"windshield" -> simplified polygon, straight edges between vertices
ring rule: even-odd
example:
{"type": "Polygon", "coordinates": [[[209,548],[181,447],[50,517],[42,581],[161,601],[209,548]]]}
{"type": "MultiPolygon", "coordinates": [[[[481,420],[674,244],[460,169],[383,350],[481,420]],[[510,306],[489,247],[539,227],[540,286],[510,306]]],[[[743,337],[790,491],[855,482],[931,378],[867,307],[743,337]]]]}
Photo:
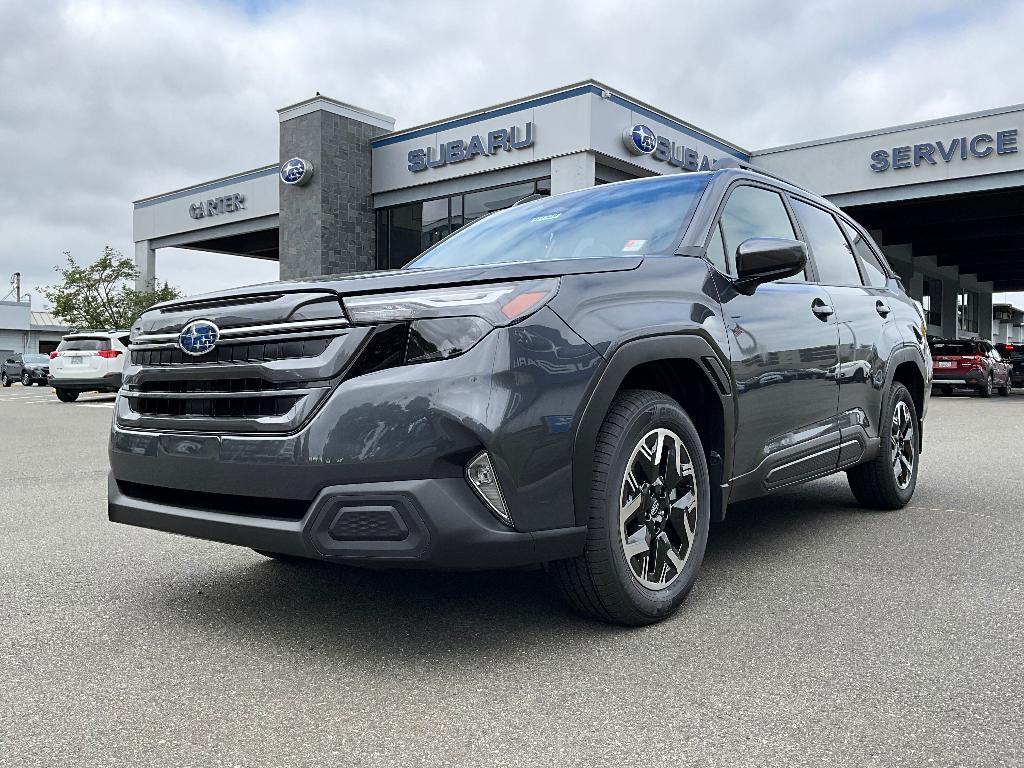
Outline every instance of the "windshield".
{"type": "Polygon", "coordinates": [[[24,363],[29,364],[35,364],[48,363],[49,359],[47,355],[37,354],[26,354],[23,359],[24,363]]]}
{"type": "Polygon", "coordinates": [[[110,348],[109,340],[105,338],[65,338],[58,347],[58,351],[96,351],[108,349],[110,348]]]}
{"type": "Polygon", "coordinates": [[[706,172],[662,177],[637,182],[599,186],[519,205],[488,216],[458,231],[407,265],[405,269],[469,266],[494,263],[606,257],[670,252],[677,245],[677,241],[711,175],[706,172]]]}
{"type": "Polygon", "coordinates": [[[966,341],[938,341],[932,343],[932,352],[936,355],[948,355],[952,356],[961,355],[973,355],[977,354],[975,342],[966,341]]]}

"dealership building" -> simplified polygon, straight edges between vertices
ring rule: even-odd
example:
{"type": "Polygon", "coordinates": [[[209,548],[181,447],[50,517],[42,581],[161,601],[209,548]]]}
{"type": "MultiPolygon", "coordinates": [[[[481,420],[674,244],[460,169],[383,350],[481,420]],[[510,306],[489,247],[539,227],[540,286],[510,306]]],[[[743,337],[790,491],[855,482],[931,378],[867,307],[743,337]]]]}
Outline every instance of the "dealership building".
{"type": "Polygon", "coordinates": [[[993,325],[993,293],[1024,290],[1024,151],[1019,143],[1024,104],[767,149],[749,150],[593,80],[396,132],[393,118],[321,96],[279,110],[278,157],[255,169],[134,202],[135,253],[142,285],[153,282],[159,249],[178,247],[278,261],[282,279],[399,267],[456,228],[522,200],[637,177],[708,170],[722,157],[757,166],[827,197],[870,230],[911,293],[926,309],[931,334],[1024,341],[1021,310],[1000,308],[993,325]]]}

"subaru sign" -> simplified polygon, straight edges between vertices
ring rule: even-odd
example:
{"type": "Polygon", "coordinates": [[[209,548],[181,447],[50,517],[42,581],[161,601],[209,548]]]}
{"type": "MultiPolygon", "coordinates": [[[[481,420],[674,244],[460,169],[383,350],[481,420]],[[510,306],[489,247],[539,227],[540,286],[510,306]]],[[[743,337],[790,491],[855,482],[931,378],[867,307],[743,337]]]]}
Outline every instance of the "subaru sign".
{"type": "Polygon", "coordinates": [[[219,329],[213,322],[206,320],[197,320],[189,323],[183,328],[178,338],[178,346],[185,353],[191,356],[199,356],[205,354],[214,348],[219,338],[219,329]]]}
{"type": "Polygon", "coordinates": [[[535,139],[534,123],[528,122],[521,128],[514,126],[489,132],[485,139],[480,135],[474,135],[467,140],[454,140],[442,144],[436,149],[432,146],[409,151],[407,158],[409,171],[414,173],[472,160],[478,156],[492,156],[500,152],[510,152],[531,147],[535,139]]]}
{"type": "Polygon", "coordinates": [[[696,148],[686,146],[659,135],[646,124],[637,124],[623,130],[623,142],[628,151],[634,156],[649,155],[654,159],[688,171],[711,170],[713,161],[706,155],[701,155],[696,148]]]}
{"type": "Polygon", "coordinates": [[[306,184],[310,179],[313,173],[313,167],[312,163],[301,158],[295,157],[282,164],[280,171],[280,177],[283,183],[288,185],[299,186],[306,184]]]}

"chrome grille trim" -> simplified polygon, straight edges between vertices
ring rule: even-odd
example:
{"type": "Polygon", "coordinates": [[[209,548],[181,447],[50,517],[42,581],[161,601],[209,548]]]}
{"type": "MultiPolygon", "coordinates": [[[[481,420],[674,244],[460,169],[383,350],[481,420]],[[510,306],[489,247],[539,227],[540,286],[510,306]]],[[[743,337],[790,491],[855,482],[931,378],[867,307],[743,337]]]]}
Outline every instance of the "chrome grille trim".
{"type": "MultiPolygon", "coordinates": [[[[275,331],[290,334],[308,331],[322,331],[336,329],[340,332],[351,327],[348,321],[342,318],[331,318],[323,320],[285,322],[239,327],[220,328],[220,340],[242,341],[244,336],[262,337],[275,331]]],[[[177,332],[141,335],[130,345],[134,348],[142,348],[142,345],[150,343],[173,342],[175,345],[181,331],[177,332]]]]}

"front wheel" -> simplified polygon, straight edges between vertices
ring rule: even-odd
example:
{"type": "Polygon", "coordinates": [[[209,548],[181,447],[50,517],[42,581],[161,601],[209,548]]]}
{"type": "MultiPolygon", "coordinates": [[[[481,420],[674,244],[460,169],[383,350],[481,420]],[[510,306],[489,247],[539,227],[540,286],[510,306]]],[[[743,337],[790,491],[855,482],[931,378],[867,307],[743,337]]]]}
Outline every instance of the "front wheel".
{"type": "Polygon", "coordinates": [[[601,428],[594,453],[587,539],[584,554],[574,559],[553,563],[549,570],[557,588],[574,608],[588,616],[610,623],[632,626],[654,623],[674,613],[693,585],[704,556],[710,520],[710,484],[704,449],[693,423],[677,402],[658,392],[627,389],[616,396],[601,428]]]}
{"type": "Polygon", "coordinates": [[[22,385],[26,387],[30,387],[32,385],[32,381],[31,376],[27,373],[23,373],[21,380],[22,385]]]}
{"type": "Polygon", "coordinates": [[[915,405],[906,387],[897,382],[892,388],[883,420],[878,454],[872,461],[852,468],[846,472],[850,488],[859,503],[868,508],[893,510],[907,506],[915,491],[918,472],[919,434],[918,417],[915,405]]]}
{"type": "Polygon", "coordinates": [[[1012,377],[1008,374],[1004,383],[999,389],[1000,396],[1006,397],[1010,396],[1012,387],[1012,377]]]}
{"type": "Polygon", "coordinates": [[[71,391],[64,389],[56,389],[56,395],[61,402],[69,403],[77,400],[79,395],[78,391],[71,391]]]}
{"type": "Polygon", "coordinates": [[[979,391],[980,396],[984,398],[990,398],[993,393],[993,377],[990,375],[986,380],[985,384],[981,388],[979,391]]]}

